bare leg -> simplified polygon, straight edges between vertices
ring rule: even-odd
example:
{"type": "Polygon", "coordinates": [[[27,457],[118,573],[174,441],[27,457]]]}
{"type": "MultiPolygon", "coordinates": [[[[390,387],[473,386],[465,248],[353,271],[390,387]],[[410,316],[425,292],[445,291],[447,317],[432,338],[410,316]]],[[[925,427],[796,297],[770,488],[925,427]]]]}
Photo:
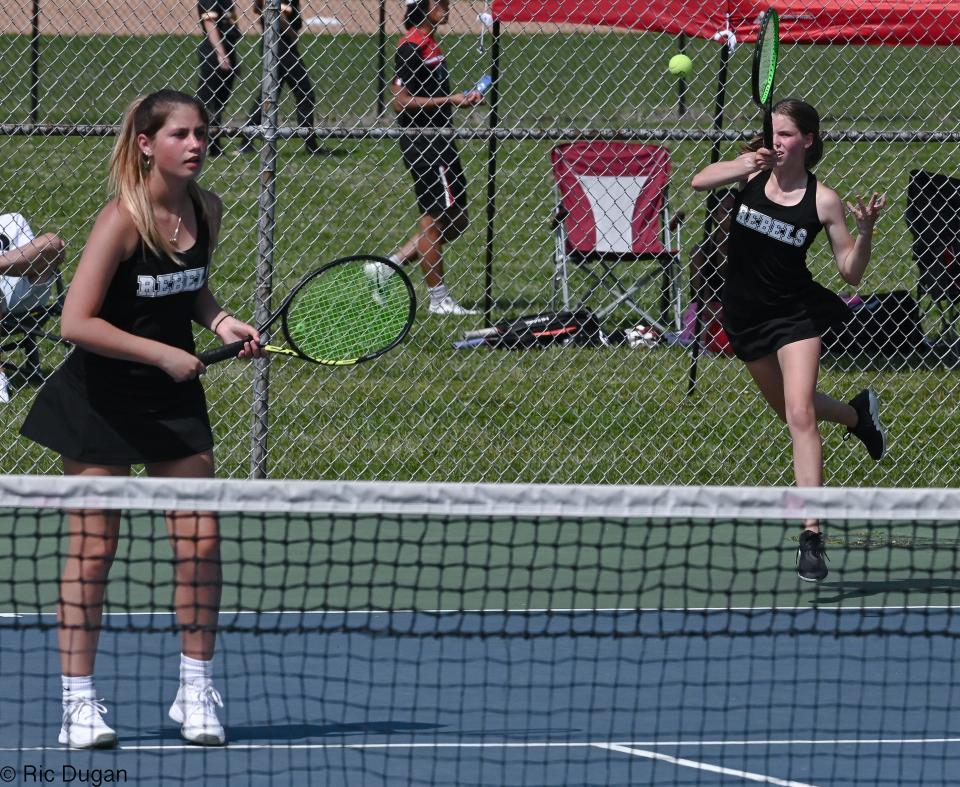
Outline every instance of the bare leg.
{"type": "Polygon", "coordinates": [[[437,219],[426,213],[420,220],[420,232],[418,237],[417,248],[420,258],[420,264],[428,287],[436,287],[442,284],[444,271],[442,252],[444,241],[444,224],[442,219],[437,219]]]}
{"type": "MultiPolygon", "coordinates": [[[[220,541],[217,516],[211,512],[172,512],[167,515],[168,531],[175,558],[175,579],[174,606],[181,633],[182,654],[192,658],[207,661],[213,657],[221,594],[222,578],[220,558],[220,541]]],[[[149,464],[146,469],[151,476],[192,478],[199,477],[213,477],[215,463],[210,451],[180,459],[149,464]]]]}
{"type": "MultiPolygon", "coordinates": [[[[71,510],[68,514],[69,537],[67,558],[63,566],[58,607],[59,630],[58,635],[62,674],[72,677],[93,675],[102,617],[102,608],[107,578],[117,548],[120,517],[120,512],[71,510]]],[[[130,468],[123,466],[98,466],[77,462],[64,458],[63,462],[65,475],[108,476],[126,476],[130,468]]]]}
{"type": "MultiPolygon", "coordinates": [[[[821,343],[819,337],[785,345],[778,353],[747,363],[747,367],[769,405],[789,427],[793,444],[795,478],[798,486],[821,486],[823,481],[822,440],[817,425],[818,421],[833,422],[848,426],[856,425],[857,413],[851,406],[816,391],[821,343]]],[[[819,523],[815,520],[806,520],[803,527],[819,532],[819,523]]]]}
{"type": "Polygon", "coordinates": [[[786,345],[778,351],[777,356],[782,371],[785,418],[793,441],[794,468],[797,487],[823,486],[822,440],[818,427],[814,402],[819,365],[821,343],[819,338],[813,338],[786,345]]]}
{"type": "Polygon", "coordinates": [[[419,247],[421,231],[418,229],[407,242],[396,251],[393,256],[400,260],[401,263],[406,264],[414,262],[418,260],[420,255],[419,247]]]}
{"type": "MultiPolygon", "coordinates": [[[[786,422],[782,375],[777,357],[772,354],[756,361],[747,362],[747,367],[765,399],[781,420],[786,422]]],[[[855,410],[848,404],[832,398],[818,391],[814,394],[814,404],[817,420],[835,423],[850,427],[855,426],[858,418],[855,410]]]]}

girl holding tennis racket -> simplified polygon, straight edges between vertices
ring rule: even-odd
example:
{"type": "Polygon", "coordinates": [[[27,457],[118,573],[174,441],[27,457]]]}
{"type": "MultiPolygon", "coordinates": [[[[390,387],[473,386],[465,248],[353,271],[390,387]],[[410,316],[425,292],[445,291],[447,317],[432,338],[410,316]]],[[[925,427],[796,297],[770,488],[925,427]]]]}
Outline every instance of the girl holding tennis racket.
{"type": "MultiPolygon", "coordinates": [[[[207,151],[208,116],[197,98],[168,89],[134,101],[127,110],[110,162],[109,185],[114,196],[101,211],[87,241],[63,308],[62,333],[76,348],[41,389],[21,430],[24,435],[60,453],[66,475],[126,476],[133,464],[143,464],[152,477],[211,477],[214,473],[213,442],[200,375],[206,370],[195,354],[191,322],[202,324],[226,343],[250,338],[237,353],[243,357],[261,355],[258,331],[223,311],[207,286],[208,272],[221,224],[221,199],[195,184],[207,151]]],[[[59,645],[63,678],[61,744],[81,748],[113,746],[118,736],[102,719],[107,710],[96,694],[93,675],[107,577],[117,547],[120,512],[74,511],[68,517],[69,545],[61,581],[59,645]]],[[[225,734],[216,712],[223,702],[213,686],[212,667],[221,585],[218,521],[212,512],[168,515],[167,524],[175,558],[174,605],[181,631],[180,687],[170,712],[188,742],[212,745],[224,744],[225,734]]]]}
{"type": "MultiPolygon", "coordinates": [[[[859,285],[870,259],[874,226],[887,198],[879,193],[847,205],[855,219],[858,232],[855,240],[847,228],[844,206],[837,193],[818,180],[811,170],[823,155],[819,115],[813,106],[795,98],[777,102],[772,109],[773,148],[766,148],[758,137],[737,159],[710,164],[692,179],[695,190],[708,190],[739,183],[728,245],[728,263],[722,298],[725,330],[736,356],[743,360],[766,401],[789,427],[792,441],[795,477],[798,486],[820,486],[823,482],[822,442],[817,421],[840,423],[863,442],[874,461],[883,458],[886,446],[875,393],[867,388],[846,404],[816,390],[823,331],[850,319],[851,311],[838,296],[815,281],[806,265],[807,252],[820,230],[825,229],[840,276],[850,285],[859,285]]],[[[801,534],[798,573],[803,580],[819,581],[827,575],[820,524],[808,519],[801,534]]]]}

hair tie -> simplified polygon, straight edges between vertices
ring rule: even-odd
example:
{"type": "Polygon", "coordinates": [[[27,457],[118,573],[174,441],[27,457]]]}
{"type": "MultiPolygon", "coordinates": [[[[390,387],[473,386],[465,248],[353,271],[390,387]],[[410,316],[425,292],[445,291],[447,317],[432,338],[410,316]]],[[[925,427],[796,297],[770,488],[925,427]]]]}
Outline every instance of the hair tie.
{"type": "Polygon", "coordinates": [[[228,312],[224,312],[218,319],[214,321],[213,325],[211,326],[211,330],[215,333],[219,325],[229,316],[230,316],[228,312]]]}

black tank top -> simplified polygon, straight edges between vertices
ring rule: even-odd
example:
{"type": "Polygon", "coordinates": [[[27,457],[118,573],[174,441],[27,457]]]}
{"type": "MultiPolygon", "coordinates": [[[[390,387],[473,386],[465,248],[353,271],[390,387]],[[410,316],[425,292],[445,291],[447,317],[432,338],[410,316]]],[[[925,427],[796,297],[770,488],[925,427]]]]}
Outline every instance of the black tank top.
{"type": "Polygon", "coordinates": [[[723,297],[725,308],[755,312],[775,313],[817,285],[806,265],[807,251],[823,226],[817,215],[816,205],[817,179],[809,171],[806,189],[800,202],[792,206],[779,205],[766,197],[765,188],[771,173],[765,172],[748,181],[738,195],[731,224],[726,275],[723,297]]]}
{"type": "MultiPolygon", "coordinates": [[[[197,242],[189,249],[178,253],[179,264],[165,255],[154,252],[140,239],[133,254],[119,264],[105,295],[99,317],[126,332],[177,347],[192,354],[196,353],[192,327],[194,307],[197,295],[207,281],[210,257],[210,234],[199,205],[194,204],[197,229],[197,242]]],[[[161,401],[187,394],[198,382],[178,383],[157,366],[103,356],[77,347],[64,364],[70,373],[84,380],[91,396],[123,401],[127,396],[143,401],[161,401]]]]}

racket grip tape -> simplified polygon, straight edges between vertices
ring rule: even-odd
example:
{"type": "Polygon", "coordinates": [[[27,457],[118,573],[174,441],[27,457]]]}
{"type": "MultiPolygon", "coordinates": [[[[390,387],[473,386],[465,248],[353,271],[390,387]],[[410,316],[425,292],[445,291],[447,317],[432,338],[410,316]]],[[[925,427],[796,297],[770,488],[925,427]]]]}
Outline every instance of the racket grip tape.
{"type": "Polygon", "coordinates": [[[236,357],[243,348],[247,340],[236,341],[202,353],[198,355],[199,360],[205,365],[209,365],[217,362],[236,357]]]}

